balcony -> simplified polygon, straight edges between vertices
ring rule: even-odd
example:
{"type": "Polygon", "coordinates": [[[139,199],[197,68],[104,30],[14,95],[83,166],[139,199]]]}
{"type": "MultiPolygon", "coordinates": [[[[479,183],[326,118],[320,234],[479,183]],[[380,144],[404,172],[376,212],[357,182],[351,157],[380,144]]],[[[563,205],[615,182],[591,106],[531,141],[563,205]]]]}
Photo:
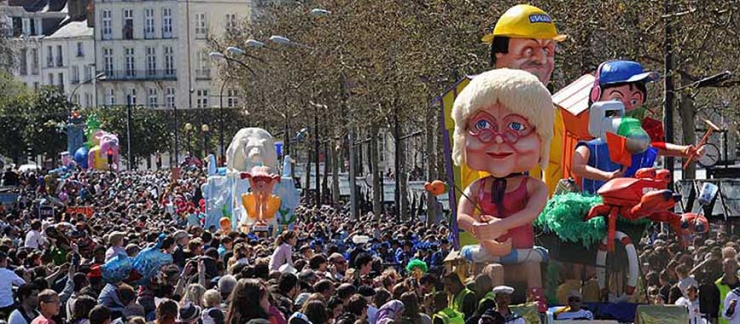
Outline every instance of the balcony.
{"type": "Polygon", "coordinates": [[[204,68],[202,69],[196,69],[196,80],[210,80],[211,78],[210,69],[208,68],[204,68]]]}
{"type": "Polygon", "coordinates": [[[50,67],[54,67],[54,62],[52,58],[50,57],[48,57],[47,60],[47,67],[52,68],[50,67]]]}
{"type": "Polygon", "coordinates": [[[105,72],[105,81],[132,81],[155,80],[177,80],[176,71],[160,70],[115,70],[105,72]]]}
{"type": "Polygon", "coordinates": [[[61,56],[58,56],[56,62],[56,66],[59,67],[63,67],[63,61],[61,56]]]}

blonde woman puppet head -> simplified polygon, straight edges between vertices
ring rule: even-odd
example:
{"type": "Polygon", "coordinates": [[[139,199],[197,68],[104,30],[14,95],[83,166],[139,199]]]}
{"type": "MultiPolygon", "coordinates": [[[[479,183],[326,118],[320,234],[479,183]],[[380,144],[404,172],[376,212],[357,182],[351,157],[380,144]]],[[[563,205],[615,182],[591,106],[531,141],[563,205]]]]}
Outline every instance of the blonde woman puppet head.
{"type": "Polygon", "coordinates": [[[456,98],[452,111],[452,117],[455,123],[452,157],[456,165],[466,165],[473,170],[490,172],[494,177],[504,177],[510,174],[529,171],[539,164],[544,168],[548,161],[550,141],[553,135],[555,112],[550,93],[542,84],[537,77],[523,70],[505,69],[495,69],[476,76],[464,90],[456,98]]]}

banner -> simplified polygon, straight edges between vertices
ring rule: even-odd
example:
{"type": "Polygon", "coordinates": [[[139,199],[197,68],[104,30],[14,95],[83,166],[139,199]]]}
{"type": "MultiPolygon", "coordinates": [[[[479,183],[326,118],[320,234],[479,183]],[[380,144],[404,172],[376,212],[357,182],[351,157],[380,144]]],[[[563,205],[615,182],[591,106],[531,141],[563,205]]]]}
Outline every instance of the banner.
{"type": "Polygon", "coordinates": [[[87,219],[91,218],[94,214],[94,210],[92,206],[73,206],[75,207],[69,206],[71,207],[67,207],[66,211],[69,216],[73,217],[79,214],[81,214],[85,215],[87,219]]]}
{"type": "Polygon", "coordinates": [[[637,314],[635,320],[635,324],[682,324],[689,323],[689,318],[687,308],[684,306],[668,305],[641,305],[637,307],[637,314]]]}

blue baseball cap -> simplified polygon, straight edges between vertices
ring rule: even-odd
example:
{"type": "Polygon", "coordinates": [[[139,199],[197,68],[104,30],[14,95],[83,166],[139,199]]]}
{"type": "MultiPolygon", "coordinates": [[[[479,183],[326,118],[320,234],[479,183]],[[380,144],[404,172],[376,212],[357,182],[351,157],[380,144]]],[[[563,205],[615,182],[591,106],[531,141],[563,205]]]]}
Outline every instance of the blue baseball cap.
{"type": "Polygon", "coordinates": [[[599,85],[605,85],[621,83],[652,82],[660,78],[660,74],[656,72],[644,72],[641,64],[637,62],[624,60],[614,60],[603,63],[600,68],[599,75],[599,85]]]}

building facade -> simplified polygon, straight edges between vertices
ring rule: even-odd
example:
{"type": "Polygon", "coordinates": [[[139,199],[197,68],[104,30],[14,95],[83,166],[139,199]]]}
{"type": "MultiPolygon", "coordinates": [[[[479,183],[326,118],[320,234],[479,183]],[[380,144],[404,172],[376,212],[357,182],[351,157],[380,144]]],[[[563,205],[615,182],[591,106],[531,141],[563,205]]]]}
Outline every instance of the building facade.
{"type": "MultiPolygon", "coordinates": [[[[148,1],[95,0],[95,36],[96,64],[98,71],[105,74],[105,80],[99,83],[97,89],[98,105],[121,105],[129,103],[155,108],[171,109],[175,107],[183,109],[218,107],[221,83],[217,78],[216,66],[209,56],[211,41],[250,17],[250,0],[193,1],[160,0],[148,1]]],[[[224,92],[225,104],[236,104],[236,93],[230,89],[224,92]]]]}
{"type": "Polygon", "coordinates": [[[95,77],[95,63],[93,29],[87,26],[87,21],[71,22],[65,25],[52,34],[42,39],[41,53],[43,58],[42,79],[45,79],[44,85],[54,85],[67,95],[70,101],[84,108],[95,106],[95,93],[94,89],[97,81],[95,77]]]}

